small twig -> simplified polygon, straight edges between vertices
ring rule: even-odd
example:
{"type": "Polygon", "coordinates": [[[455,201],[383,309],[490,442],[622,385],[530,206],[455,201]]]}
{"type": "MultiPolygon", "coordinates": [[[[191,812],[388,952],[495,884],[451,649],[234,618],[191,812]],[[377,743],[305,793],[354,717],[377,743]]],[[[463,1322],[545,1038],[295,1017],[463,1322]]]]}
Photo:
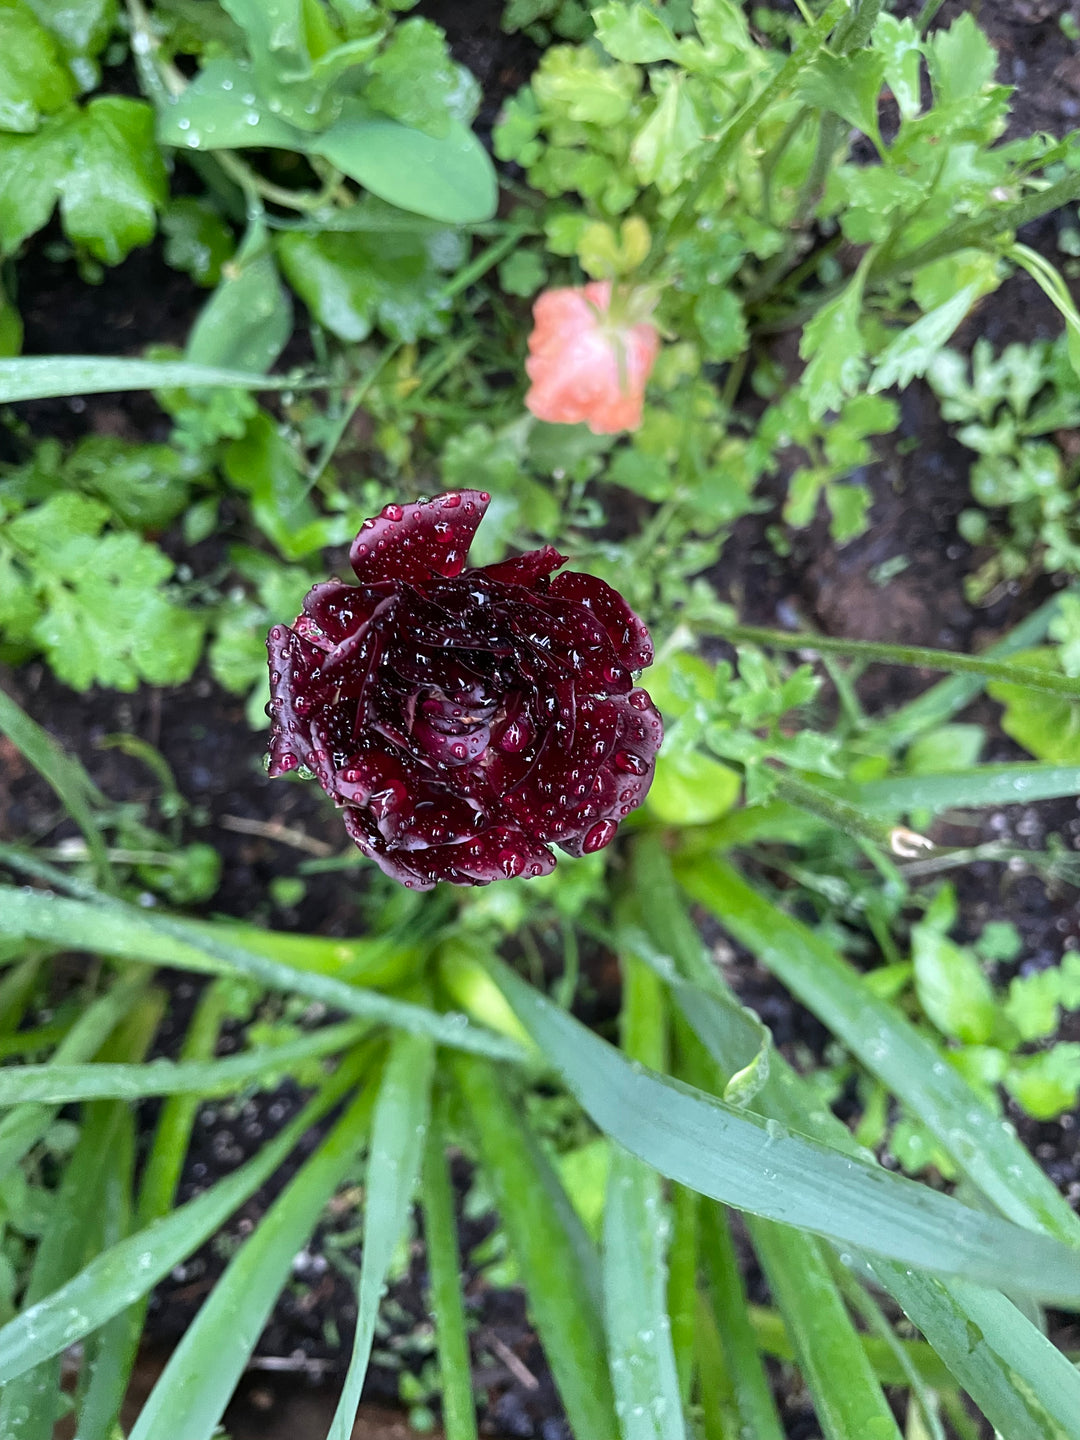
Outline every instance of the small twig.
{"type": "Polygon", "coordinates": [[[308,835],[303,831],[286,825],[280,821],[262,821],[224,814],[218,820],[219,827],[233,832],[272,840],[321,858],[327,857],[334,853],[331,845],[308,835]]]}
{"type": "Polygon", "coordinates": [[[539,1389],[539,1381],[515,1353],[496,1335],[492,1333],[485,1337],[490,1347],[518,1382],[531,1392],[539,1389]]]}

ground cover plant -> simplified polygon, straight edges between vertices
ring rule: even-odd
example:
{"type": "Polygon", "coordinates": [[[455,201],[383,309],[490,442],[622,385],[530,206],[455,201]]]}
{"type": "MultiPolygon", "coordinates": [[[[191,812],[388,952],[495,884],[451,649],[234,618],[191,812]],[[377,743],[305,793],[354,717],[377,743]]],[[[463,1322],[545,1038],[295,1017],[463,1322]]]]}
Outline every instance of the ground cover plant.
{"type": "MultiPolygon", "coordinates": [[[[1074,1139],[1080,1081],[1076,794],[1080,793],[1080,318],[1075,307],[1080,131],[1036,122],[977,15],[951,3],[518,0],[469,10],[385,0],[0,1],[0,754],[0,1435],[209,1438],[289,1309],[321,1316],[318,1361],[336,1380],[328,1435],[345,1440],[365,1392],[397,1395],[419,1429],[601,1440],[1080,1436],[1080,1170],[1074,1139]],[[144,1338],[173,1343],[137,1414],[124,1404],[144,1338]],[[484,1307],[509,1286],[528,1306],[509,1347],[484,1307]]],[[[1016,0],[1016,14],[1068,75],[1080,65],[1080,13],[1016,0]]]]}

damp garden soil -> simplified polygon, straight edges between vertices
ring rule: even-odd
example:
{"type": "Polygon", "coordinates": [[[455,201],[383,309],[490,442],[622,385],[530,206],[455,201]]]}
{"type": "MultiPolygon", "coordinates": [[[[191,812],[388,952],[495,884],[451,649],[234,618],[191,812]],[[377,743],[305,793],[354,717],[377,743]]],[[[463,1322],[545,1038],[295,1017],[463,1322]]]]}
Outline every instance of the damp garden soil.
{"type": "MultiPolygon", "coordinates": [[[[316,787],[266,781],[261,737],[246,726],[242,702],[220,689],[203,669],[183,688],[121,695],[97,689],[77,699],[36,662],[0,677],[21,705],[81,759],[106,795],[154,809],[154,778],[135,760],[100,744],[107,735],[128,732],[161,750],[188,805],[184,840],[209,840],[222,855],[222,882],[207,911],[289,929],[341,936],[355,930],[363,869],[307,874],[302,899],[284,909],[270,899],[274,879],[296,875],[298,863],[341,852],[340,822],[316,787]]],[[[797,536],[786,558],[771,548],[761,515],[739,521],[715,580],[748,623],[778,625],[795,613],[826,634],[977,651],[1008,630],[1047,597],[1045,584],[1012,588],[988,608],[973,608],[964,597],[963,578],[979,561],[957,532],[957,515],[966,502],[968,456],[947,431],[928,392],[916,382],[903,396],[901,426],[861,477],[875,496],[868,531],[841,549],[830,543],[823,522],[797,536]],[[883,566],[896,572],[885,586],[874,582],[883,566]]],[[[357,1265],[358,1249],[347,1242],[354,1212],[332,1208],[295,1267],[224,1424],[235,1440],[304,1440],[324,1434],[347,1359],[355,1313],[354,1285],[333,1255],[357,1265]]],[[[31,255],[20,267],[20,302],[26,328],[25,353],[137,353],[146,343],[181,343],[193,318],[191,287],[163,264],[158,247],[136,252],[91,289],[68,263],[31,255]]],[[[467,1258],[466,1291],[477,1394],[486,1397],[484,1435],[572,1440],[520,1290],[496,1286],[467,1258]]],[[[945,0],[942,23],[969,9],[1000,50],[999,79],[1015,84],[1014,133],[1071,129],[1080,115],[1080,56],[1059,28],[1060,0],[945,0]]],[[[980,862],[955,875],[963,920],[974,934],[989,920],[1009,918],[1023,935],[1023,971],[1043,969],[1080,944],[1076,895],[1051,892],[1035,873],[980,862]]],[[[418,1373],[432,1351],[422,1243],[416,1242],[406,1275],[389,1291],[356,1433],[358,1440],[404,1440],[409,1431],[397,1401],[402,1369],[418,1373]]],[[[284,1168],[153,1294],[142,1358],[130,1396],[132,1412],[237,1246],[305,1158],[302,1144],[284,1168]]],[[[502,100],[525,81],[539,53],[526,38],[501,33],[499,0],[428,0],[419,9],[445,27],[456,53],[485,88],[480,131],[489,130],[502,100]]],[[[181,1201],[233,1169],[297,1113],[303,1094],[293,1082],[237,1105],[210,1101],[200,1112],[181,1180],[181,1201]]],[[[148,395],[37,402],[15,408],[36,437],[112,434],[133,440],[164,440],[170,423],[148,395]]],[[[707,927],[728,980],[771,1029],[781,1050],[802,1067],[822,1059],[828,1040],[826,1030],[753,961],[707,927]]],[[[1028,277],[1015,277],[982,304],[957,339],[961,347],[983,334],[995,345],[1057,335],[1061,321],[1028,277]]],[[[70,832],[55,799],[8,744],[0,740],[0,839],[61,837],[70,832]]],[[[1078,806],[1071,801],[1003,809],[962,839],[1004,838],[1020,848],[1038,848],[1050,833],[1080,847],[1078,806]]],[[[1080,1206],[1080,1115],[1042,1124],[1012,1112],[1017,1129],[1057,1185],[1080,1206]]],[[[192,976],[165,972],[171,1004],[154,1053],[174,1055],[198,993],[192,976]]],[[[908,700],[930,677],[874,667],[861,682],[862,699],[874,711],[908,700]]],[[[773,1364],[776,1396],[790,1440],[812,1440],[819,1432],[808,1398],[773,1364]]],[[[460,1159],[454,1163],[462,1254],[469,1257],[496,1227],[496,1216],[466,1217],[470,1170],[460,1159]]],[[[615,957],[596,948],[584,965],[601,1019],[615,1013],[615,957]]],[[[1019,759],[984,700],[968,713],[989,728],[992,760],[1019,759]]],[[[195,576],[211,571],[223,555],[213,538],[183,554],[195,576]]],[[[1046,220],[1022,237],[1036,249],[1054,250],[1060,217],[1046,220]]],[[[1051,1316],[1059,1343],[1080,1348],[1080,1326],[1074,1317],[1051,1316]]],[[[753,1301],[769,1298],[758,1271],[745,1276],[753,1301]]],[[[1061,1038],[1080,1040],[1080,1015],[1066,1019],[1061,1038]]],[[[221,1053],[240,1044],[240,1032],[225,1030],[221,1053]]],[[[144,1133],[152,1130],[154,1111],[146,1101],[144,1133]]],[[[0,459],[11,442],[0,430],[0,459]]]]}

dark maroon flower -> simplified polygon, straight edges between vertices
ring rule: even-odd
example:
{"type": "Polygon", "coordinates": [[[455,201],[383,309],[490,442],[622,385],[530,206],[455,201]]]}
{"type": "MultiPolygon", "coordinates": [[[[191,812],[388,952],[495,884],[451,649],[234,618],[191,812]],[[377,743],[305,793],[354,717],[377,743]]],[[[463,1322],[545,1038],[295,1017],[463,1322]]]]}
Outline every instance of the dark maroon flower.
{"type": "Polygon", "coordinates": [[[575,856],[599,850],[613,839],[619,821],[644,800],[662,736],[662,722],[646,691],[634,687],[632,672],[653,662],[648,630],[614,589],[598,578],[572,572],[550,578],[566,559],[551,546],[487,567],[465,570],[466,554],[491,497],[480,491],[460,491],[417,504],[388,506],[360,530],[350,554],[358,585],[332,580],[312,588],[294,625],[271,628],[268,640],[271,674],[271,777],[307,765],[343,812],[347,831],[363,853],[406,886],[427,890],[438,880],[477,885],[502,877],[547,875],[555,866],[551,843],[575,856]]]}

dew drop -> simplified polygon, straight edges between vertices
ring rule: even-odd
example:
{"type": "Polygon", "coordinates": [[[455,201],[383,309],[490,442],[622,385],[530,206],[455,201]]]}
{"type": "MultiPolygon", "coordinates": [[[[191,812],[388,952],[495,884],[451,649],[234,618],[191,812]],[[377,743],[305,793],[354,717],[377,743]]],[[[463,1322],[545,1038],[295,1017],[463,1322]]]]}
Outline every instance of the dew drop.
{"type": "Polygon", "coordinates": [[[308,696],[300,695],[295,698],[293,703],[296,713],[302,716],[308,714],[312,708],[312,701],[308,696]]]}
{"type": "Polygon", "coordinates": [[[449,509],[455,508],[459,506],[461,502],[461,496],[455,492],[451,492],[442,497],[442,504],[444,508],[449,509]]]}
{"type": "Polygon", "coordinates": [[[582,841],[582,849],[584,853],[594,853],[608,844],[616,834],[617,824],[611,820],[603,820],[594,825],[586,834],[582,841]]]}
{"type": "Polygon", "coordinates": [[[444,521],[438,521],[432,527],[432,534],[434,539],[441,544],[450,544],[455,538],[454,528],[448,523],[444,521]]]}
{"type": "Polygon", "coordinates": [[[639,689],[634,689],[628,697],[628,704],[636,710],[644,710],[648,708],[650,704],[650,699],[646,691],[639,689]]]}
{"type": "Polygon", "coordinates": [[[496,857],[497,863],[503,874],[508,878],[520,875],[526,866],[523,857],[514,850],[507,848],[499,851],[496,857]]]}
{"type": "Polygon", "coordinates": [[[368,552],[368,547],[365,545],[357,545],[355,551],[357,558],[362,558],[366,556],[368,552]]]}
{"type": "Polygon", "coordinates": [[[450,548],[445,553],[440,569],[445,576],[451,578],[461,573],[464,567],[465,561],[464,553],[456,548],[450,548]]]}
{"type": "Polygon", "coordinates": [[[617,751],[614,755],[613,760],[615,767],[624,773],[640,776],[646,773],[648,767],[645,761],[635,754],[628,751],[617,751]]]}
{"type": "Polygon", "coordinates": [[[404,511],[402,506],[395,503],[385,505],[381,511],[382,517],[393,522],[400,521],[403,517],[404,511]]]}
{"type": "Polygon", "coordinates": [[[523,750],[528,744],[531,738],[531,729],[523,720],[516,718],[508,722],[498,742],[499,748],[508,753],[517,753],[523,750]]]}

